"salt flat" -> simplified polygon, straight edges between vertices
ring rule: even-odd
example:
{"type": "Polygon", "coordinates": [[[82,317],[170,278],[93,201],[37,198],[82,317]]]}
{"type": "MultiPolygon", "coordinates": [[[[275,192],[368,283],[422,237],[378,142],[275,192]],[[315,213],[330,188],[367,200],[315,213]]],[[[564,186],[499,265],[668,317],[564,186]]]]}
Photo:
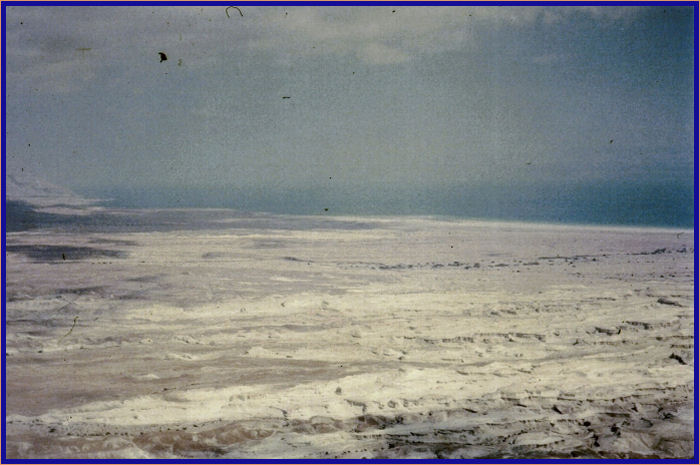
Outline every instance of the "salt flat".
{"type": "Polygon", "coordinates": [[[79,229],[64,225],[7,233],[7,458],[571,458],[687,458],[693,455],[693,231],[539,225],[418,218],[342,218],[263,216],[182,210],[102,213],[120,219],[116,227],[84,221],[79,229]]]}

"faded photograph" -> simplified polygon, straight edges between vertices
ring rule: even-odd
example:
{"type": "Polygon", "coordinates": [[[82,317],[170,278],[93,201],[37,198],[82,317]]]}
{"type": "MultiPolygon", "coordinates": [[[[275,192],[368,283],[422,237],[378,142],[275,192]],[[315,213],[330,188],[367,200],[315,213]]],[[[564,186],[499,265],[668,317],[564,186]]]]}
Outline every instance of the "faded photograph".
{"type": "Polygon", "coordinates": [[[323,459],[692,459],[694,452],[694,291],[696,242],[694,197],[695,5],[457,6],[257,6],[252,5],[120,6],[3,5],[5,34],[4,267],[5,459],[323,459]]]}

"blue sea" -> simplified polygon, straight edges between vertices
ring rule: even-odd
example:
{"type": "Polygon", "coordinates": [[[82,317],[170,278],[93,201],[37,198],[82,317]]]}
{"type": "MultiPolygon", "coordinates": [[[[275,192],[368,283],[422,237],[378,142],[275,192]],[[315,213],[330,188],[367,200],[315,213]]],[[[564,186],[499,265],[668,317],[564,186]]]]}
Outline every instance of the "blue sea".
{"type": "Polygon", "coordinates": [[[672,182],[599,182],[595,183],[553,183],[545,185],[458,185],[434,187],[396,186],[392,187],[294,188],[180,187],[164,186],[157,187],[98,189],[83,193],[89,196],[107,199],[105,206],[125,208],[228,208],[246,211],[307,215],[425,215],[494,220],[573,224],[653,226],[692,228],[694,224],[694,188],[692,183],[672,182]]]}

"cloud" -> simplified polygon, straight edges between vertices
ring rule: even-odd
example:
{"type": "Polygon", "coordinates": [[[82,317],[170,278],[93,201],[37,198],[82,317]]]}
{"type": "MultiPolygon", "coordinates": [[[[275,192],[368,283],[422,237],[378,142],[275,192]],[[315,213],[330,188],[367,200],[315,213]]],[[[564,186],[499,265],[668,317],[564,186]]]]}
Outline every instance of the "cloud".
{"type": "Polygon", "coordinates": [[[613,7],[598,5],[581,5],[572,7],[573,10],[586,14],[595,19],[616,20],[630,20],[638,16],[644,7],[636,5],[632,5],[613,7]]]}
{"type": "Polygon", "coordinates": [[[399,63],[422,54],[461,48],[468,38],[469,26],[464,20],[469,16],[464,8],[447,7],[433,8],[423,7],[401,8],[382,7],[342,8],[294,7],[275,15],[273,9],[259,25],[258,38],[248,44],[254,49],[265,51],[282,58],[290,56],[301,57],[332,55],[344,57],[355,57],[369,64],[382,64],[399,63]]]}
{"type": "Polygon", "coordinates": [[[391,65],[446,51],[479,47],[481,35],[499,27],[522,27],[537,22],[560,22],[579,15],[602,21],[630,20],[643,11],[641,7],[582,6],[578,7],[512,6],[474,7],[470,6],[322,7],[241,7],[244,16],[226,15],[224,6],[158,6],[118,7],[98,6],[56,7],[12,6],[7,9],[7,51],[10,86],[28,86],[66,92],[77,88],[86,80],[94,79],[106,68],[127,70],[132,67],[156,64],[157,51],[164,51],[192,66],[211,66],[240,52],[261,54],[261,60],[271,57],[287,63],[300,58],[329,57],[360,60],[371,65],[391,65]],[[91,53],[77,53],[89,47],[91,53]]]}
{"type": "Polygon", "coordinates": [[[82,83],[93,80],[96,76],[94,66],[88,61],[78,58],[38,64],[33,64],[27,67],[20,73],[16,72],[8,73],[8,80],[14,80],[21,81],[31,89],[38,91],[53,91],[59,93],[66,93],[79,88],[82,83]]]}
{"type": "Polygon", "coordinates": [[[358,57],[367,63],[376,64],[394,64],[404,62],[410,60],[410,55],[400,50],[392,48],[380,43],[368,43],[365,47],[358,51],[358,57]]]}

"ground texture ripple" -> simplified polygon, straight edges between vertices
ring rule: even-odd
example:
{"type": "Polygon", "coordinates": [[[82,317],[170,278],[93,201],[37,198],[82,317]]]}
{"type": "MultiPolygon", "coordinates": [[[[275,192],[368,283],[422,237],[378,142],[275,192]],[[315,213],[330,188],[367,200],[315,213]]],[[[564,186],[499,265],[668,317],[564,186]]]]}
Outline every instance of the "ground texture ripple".
{"type": "Polygon", "coordinates": [[[38,229],[7,234],[7,457],[14,458],[685,458],[693,456],[693,231],[511,224],[411,218],[336,219],[326,228],[318,217],[309,220],[276,218],[271,225],[222,214],[215,228],[186,228],[186,220],[176,228],[148,231],[38,229]]]}

